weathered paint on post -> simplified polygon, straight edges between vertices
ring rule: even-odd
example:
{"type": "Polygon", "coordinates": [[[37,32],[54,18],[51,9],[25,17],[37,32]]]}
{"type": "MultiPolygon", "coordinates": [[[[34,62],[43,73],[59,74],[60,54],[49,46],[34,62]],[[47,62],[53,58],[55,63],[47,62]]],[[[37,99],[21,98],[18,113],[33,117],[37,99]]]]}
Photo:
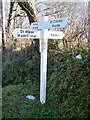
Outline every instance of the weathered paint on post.
{"type": "MultiPolygon", "coordinates": [[[[41,32],[42,39],[40,39],[40,47],[41,59],[41,63],[40,76],[40,101],[42,104],[46,103],[46,86],[47,72],[47,44],[48,40],[46,36],[45,37],[45,32],[47,32],[47,29],[42,31],[41,32]]],[[[40,20],[45,21],[49,20],[48,19],[48,18],[49,17],[45,16],[40,20]]]]}

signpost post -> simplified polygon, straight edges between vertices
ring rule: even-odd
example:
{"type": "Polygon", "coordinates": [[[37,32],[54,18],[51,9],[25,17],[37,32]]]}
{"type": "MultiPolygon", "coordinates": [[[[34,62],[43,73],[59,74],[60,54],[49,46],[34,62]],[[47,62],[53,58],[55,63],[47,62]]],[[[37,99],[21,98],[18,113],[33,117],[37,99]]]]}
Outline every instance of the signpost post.
{"type": "Polygon", "coordinates": [[[13,34],[14,37],[19,38],[32,38],[32,39],[36,38],[40,39],[40,47],[41,59],[40,78],[40,101],[42,104],[46,103],[46,86],[47,70],[47,49],[48,39],[62,39],[64,37],[64,33],[61,31],[51,31],[50,29],[50,31],[47,29],[54,28],[64,28],[67,24],[67,20],[66,18],[62,18],[48,21],[48,17],[46,16],[42,17],[42,18],[40,22],[36,22],[32,23],[30,29],[15,29],[12,34],[13,34]]]}
{"type": "MultiPolygon", "coordinates": [[[[41,59],[41,63],[40,76],[40,101],[43,105],[46,101],[46,85],[47,71],[47,46],[48,40],[46,35],[44,34],[49,32],[47,30],[46,28],[45,30],[43,30],[41,31],[42,39],[40,39],[40,47],[41,59]]],[[[47,21],[48,19],[47,15],[46,17],[44,17],[40,20],[43,21],[47,21]]]]}

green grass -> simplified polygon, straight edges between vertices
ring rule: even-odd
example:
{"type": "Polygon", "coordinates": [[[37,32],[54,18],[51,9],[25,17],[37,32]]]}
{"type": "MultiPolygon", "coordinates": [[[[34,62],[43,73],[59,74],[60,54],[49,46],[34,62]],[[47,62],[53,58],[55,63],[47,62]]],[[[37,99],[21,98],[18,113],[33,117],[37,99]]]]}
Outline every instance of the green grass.
{"type": "MultiPolygon", "coordinates": [[[[53,90],[50,92],[51,88],[49,91],[47,87],[47,100],[46,104],[41,105],[39,98],[39,84],[36,82],[30,85],[28,84],[13,85],[10,85],[3,88],[3,117],[6,118],[73,118],[86,119],[88,116],[88,96],[83,94],[85,94],[85,91],[82,90],[82,94],[80,93],[81,94],[77,93],[80,92],[79,89],[73,92],[72,91],[74,90],[70,90],[73,88],[69,88],[67,96],[66,94],[65,96],[66,92],[65,94],[66,91],[64,90],[59,93],[55,92],[57,90],[55,89],[54,93],[53,90]],[[26,96],[27,95],[33,95],[35,96],[35,100],[33,101],[27,99],[26,96]],[[66,99],[65,97],[66,95],[66,99]],[[58,100],[59,98],[59,102],[58,100]],[[76,94],[78,95],[75,95],[76,94]]],[[[58,87],[57,88],[58,90],[58,87]]]]}
{"type": "Polygon", "coordinates": [[[8,86],[3,89],[3,117],[8,118],[31,118],[44,117],[42,118],[47,117],[56,117],[54,118],[60,117],[58,116],[60,115],[55,112],[56,110],[55,106],[51,106],[49,102],[46,104],[42,105],[39,100],[39,85],[36,83],[30,86],[26,85],[19,84],[21,85],[12,85],[8,86]],[[30,95],[30,94],[35,96],[35,100],[33,101],[28,100],[26,97],[26,95],[30,95]]]}

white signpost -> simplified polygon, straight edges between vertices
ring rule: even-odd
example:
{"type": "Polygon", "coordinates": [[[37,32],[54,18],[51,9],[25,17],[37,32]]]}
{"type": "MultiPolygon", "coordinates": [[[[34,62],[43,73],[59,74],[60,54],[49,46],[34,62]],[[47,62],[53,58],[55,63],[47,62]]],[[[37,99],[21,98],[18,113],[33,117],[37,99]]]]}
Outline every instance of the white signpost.
{"type": "MultiPolygon", "coordinates": [[[[40,101],[43,105],[46,101],[46,85],[47,71],[47,48],[48,42],[47,35],[44,34],[48,33],[48,30],[46,29],[41,31],[41,35],[43,36],[41,40],[40,38],[40,47],[41,59],[41,63],[40,76],[40,101]]],[[[47,15],[46,17],[42,17],[41,20],[41,21],[45,21],[44,22],[48,20],[48,19],[47,15]]]]}
{"type": "Polygon", "coordinates": [[[39,29],[44,29],[57,28],[64,28],[67,24],[67,19],[65,18],[59,18],[61,19],[56,19],[44,22],[45,21],[41,22],[36,22],[32,23],[30,28],[33,29],[37,30],[36,29],[38,30],[39,29]]]}
{"type": "Polygon", "coordinates": [[[12,34],[13,34],[14,37],[19,38],[32,38],[32,39],[36,38],[40,38],[40,31],[31,30],[27,29],[15,29],[12,34]]]}
{"type": "Polygon", "coordinates": [[[61,31],[47,31],[49,32],[45,32],[45,36],[48,36],[48,39],[63,39],[64,35],[65,34],[61,31]]]}
{"type": "Polygon", "coordinates": [[[14,37],[19,38],[32,38],[32,39],[36,38],[40,39],[40,45],[41,61],[40,76],[40,101],[43,105],[46,101],[46,86],[47,70],[47,49],[48,39],[62,39],[64,37],[64,33],[61,31],[52,31],[47,29],[54,28],[62,28],[66,26],[67,24],[67,19],[63,18],[52,20],[48,21],[48,17],[46,16],[45,16],[43,17],[42,18],[40,22],[36,22],[32,23],[30,29],[15,29],[12,34],[13,34],[14,37]]]}

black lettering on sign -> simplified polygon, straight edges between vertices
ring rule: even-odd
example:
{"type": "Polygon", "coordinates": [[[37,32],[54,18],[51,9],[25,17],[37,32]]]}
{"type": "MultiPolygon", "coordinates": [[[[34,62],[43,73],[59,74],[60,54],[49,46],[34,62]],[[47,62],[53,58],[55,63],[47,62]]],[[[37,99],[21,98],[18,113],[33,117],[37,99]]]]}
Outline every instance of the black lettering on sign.
{"type": "Polygon", "coordinates": [[[29,33],[34,33],[34,31],[29,31],[29,33]]]}
{"type": "Polygon", "coordinates": [[[60,27],[60,24],[52,24],[52,27],[57,28],[55,27],[60,27]]]}
{"type": "Polygon", "coordinates": [[[24,34],[22,35],[20,36],[22,37],[28,37],[28,34],[24,34]]]}
{"type": "Polygon", "coordinates": [[[33,38],[37,36],[35,35],[31,35],[32,36],[29,36],[33,38]]]}
{"type": "Polygon", "coordinates": [[[50,35],[53,36],[53,34],[50,35]]]}
{"type": "Polygon", "coordinates": [[[57,27],[60,27],[60,24],[57,24],[57,27]]]}
{"type": "Polygon", "coordinates": [[[56,23],[63,22],[63,19],[58,19],[60,20],[51,20],[50,23],[56,23]]]}
{"type": "Polygon", "coordinates": [[[20,30],[20,33],[24,33],[24,30],[20,30]]]}
{"type": "Polygon", "coordinates": [[[55,27],[53,28],[57,27],[54,23],[52,26],[53,27],[55,27]]]}
{"type": "Polygon", "coordinates": [[[57,34],[51,34],[51,36],[60,36],[57,34]]]}
{"type": "Polygon", "coordinates": [[[17,37],[20,37],[20,34],[17,34],[17,37]]]}
{"type": "Polygon", "coordinates": [[[60,20],[59,21],[59,22],[63,22],[63,19],[62,19],[60,20]]]}
{"type": "Polygon", "coordinates": [[[26,29],[25,33],[29,33],[28,29],[27,31],[26,29]]]}
{"type": "Polygon", "coordinates": [[[26,30],[25,33],[34,33],[34,31],[32,31],[26,30]]]}
{"type": "Polygon", "coordinates": [[[33,27],[33,29],[38,29],[38,27],[33,27]]]}
{"type": "Polygon", "coordinates": [[[33,23],[33,25],[38,25],[38,23],[33,23]]]}

